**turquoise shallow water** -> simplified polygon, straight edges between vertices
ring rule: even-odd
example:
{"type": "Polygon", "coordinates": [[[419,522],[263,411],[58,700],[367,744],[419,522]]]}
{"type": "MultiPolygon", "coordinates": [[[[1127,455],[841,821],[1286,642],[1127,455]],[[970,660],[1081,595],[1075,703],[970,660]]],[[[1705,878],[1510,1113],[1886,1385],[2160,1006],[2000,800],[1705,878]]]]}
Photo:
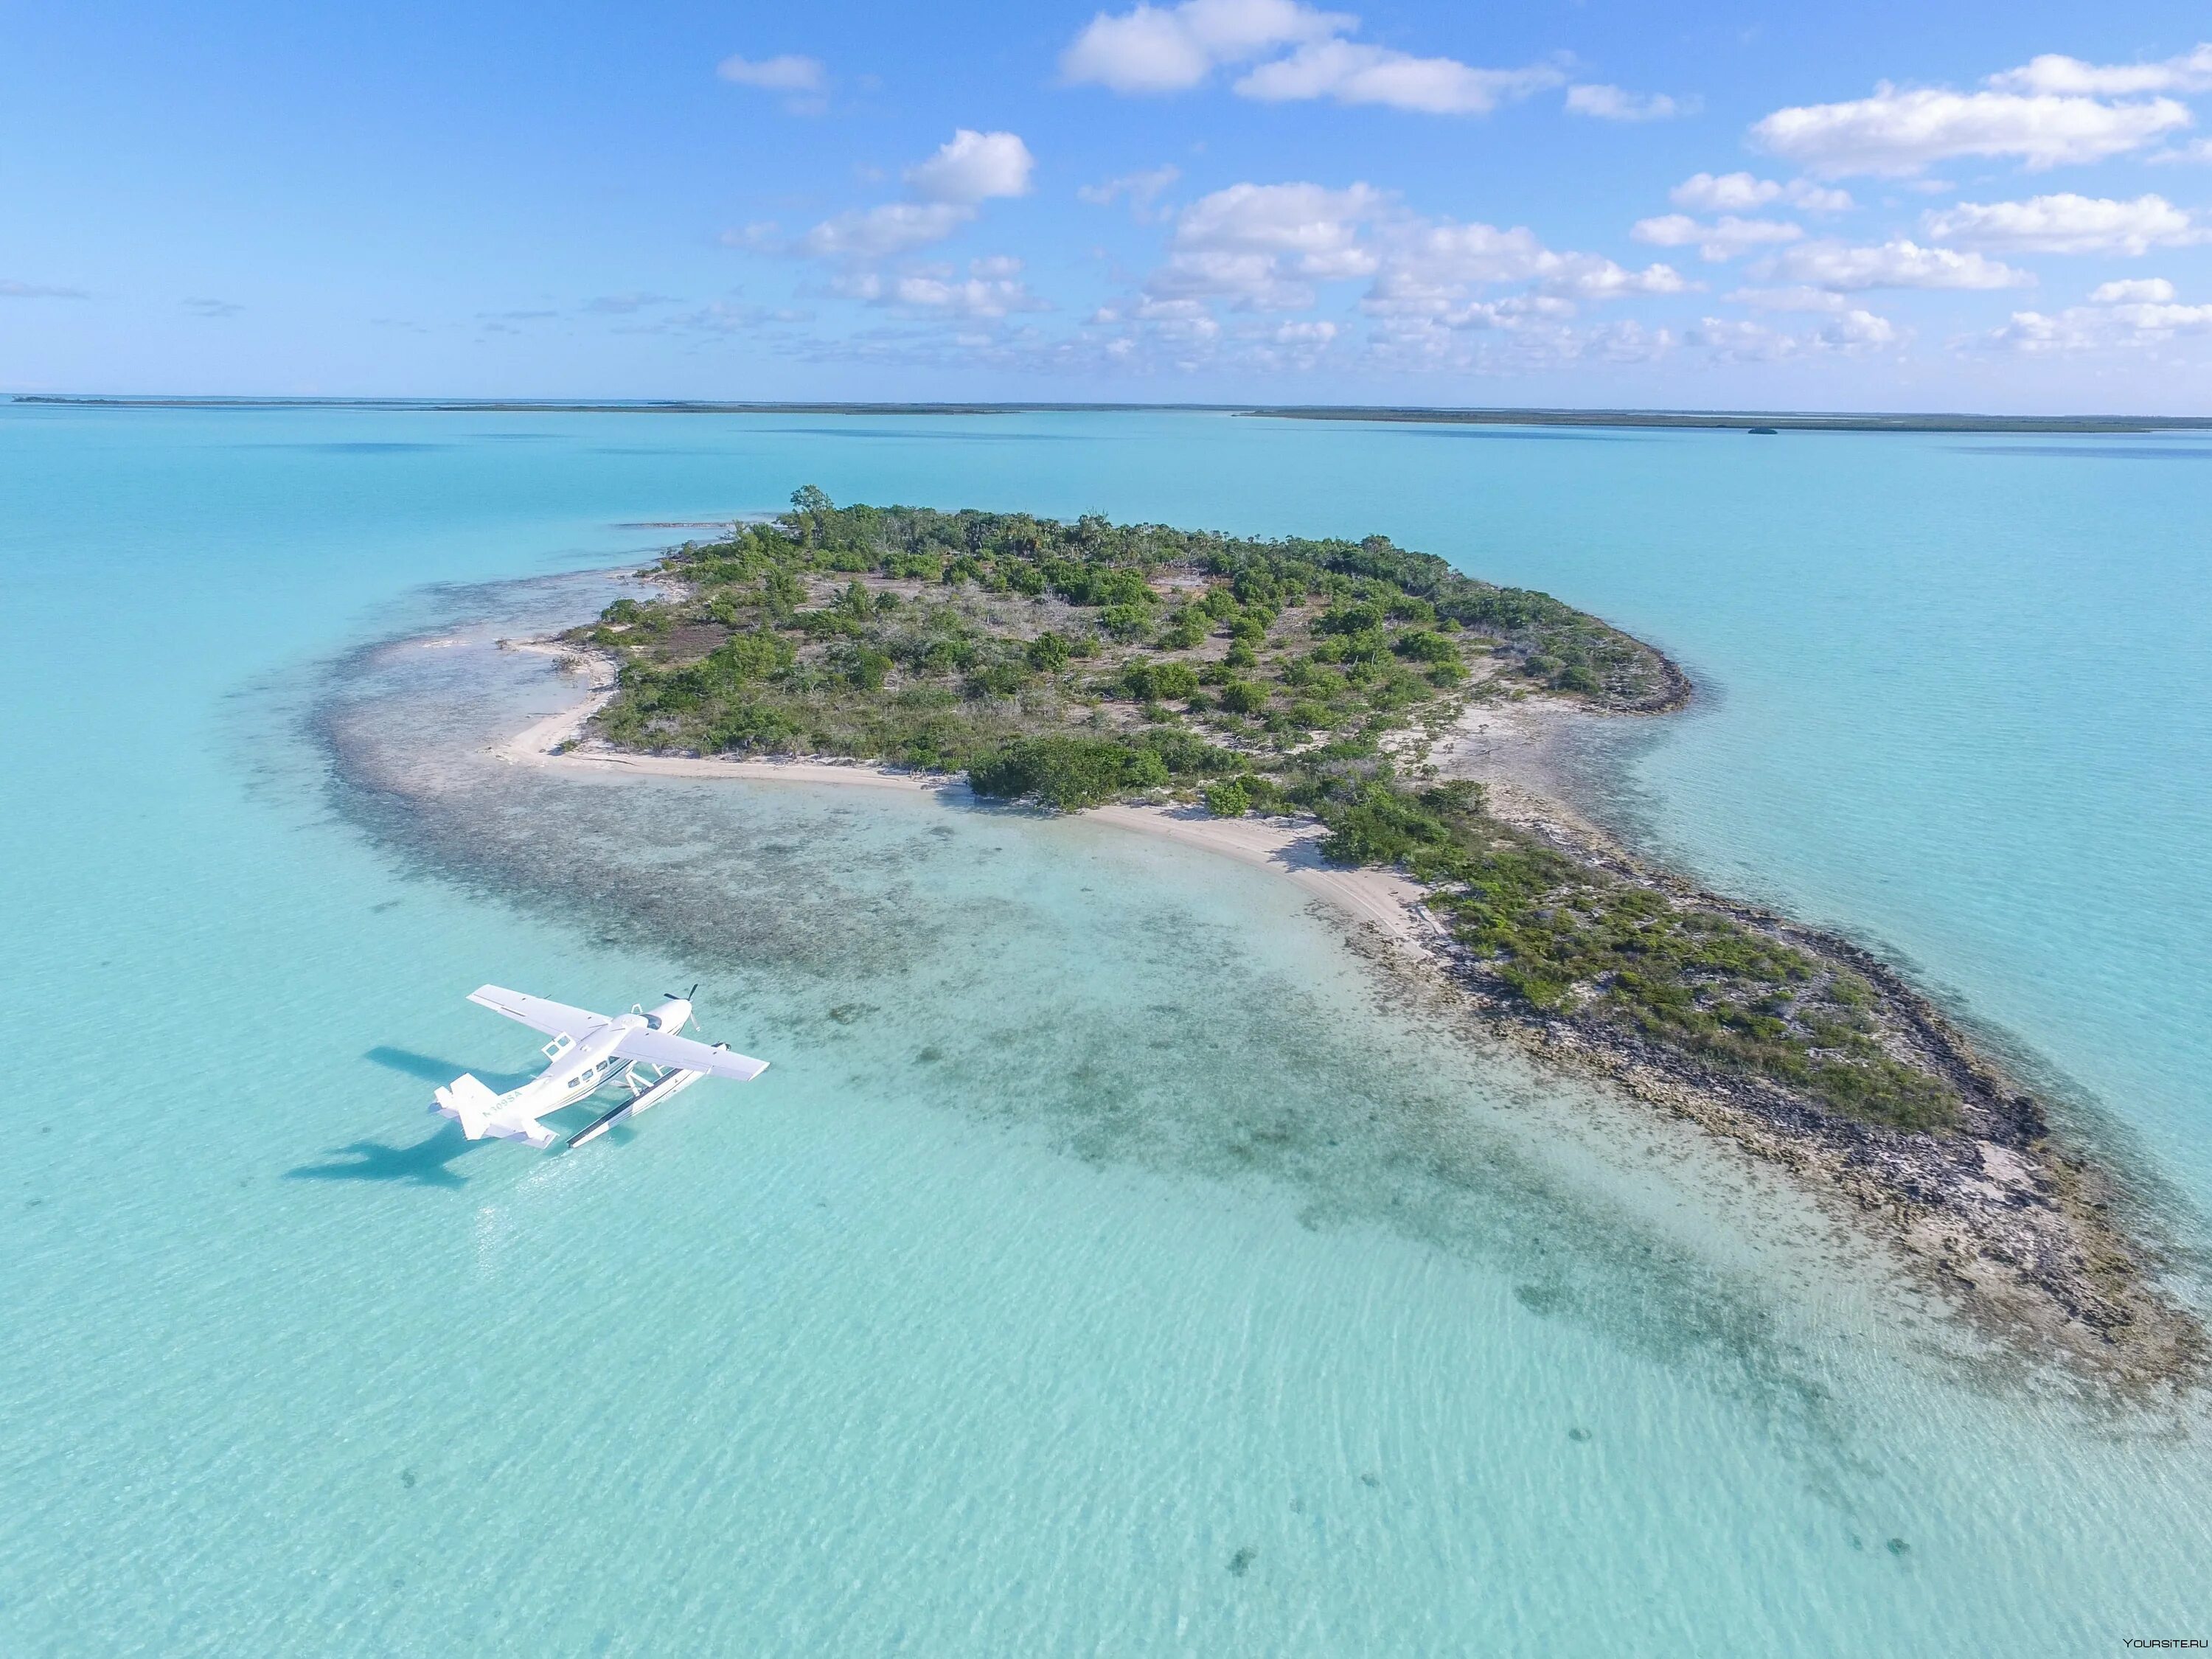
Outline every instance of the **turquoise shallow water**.
{"type": "Polygon", "coordinates": [[[561,695],[543,665],[482,642],[597,598],[595,571],[682,533],[642,524],[769,507],[805,480],[837,495],[1397,538],[1601,611],[1675,652],[1710,695],[1588,757],[1602,811],[1708,878],[1857,929],[2035,1067],[2154,1181],[2185,1238],[2212,1197],[2201,1016],[2212,973],[2208,459],[2200,442],[1443,432],[1170,416],[829,420],[46,410],[0,410],[0,562],[18,621],[0,892],[8,1005],[38,1062],[10,1091],[0,1418],[0,1650],[28,1652],[1582,1652],[2079,1651],[2132,1637],[2209,1634],[2204,1420],[2114,1424],[1961,1357],[1786,1194],[1678,1135],[1445,1036],[1268,877],[1086,827],[811,789],[710,792],[514,780],[472,758],[483,736],[561,695]],[[529,1038],[459,1001],[484,977],[605,1006],[698,978],[709,1029],[777,1062],[750,1091],[706,1088],[573,1159],[460,1142],[422,1114],[431,1080],[525,1066],[529,1038]]]}

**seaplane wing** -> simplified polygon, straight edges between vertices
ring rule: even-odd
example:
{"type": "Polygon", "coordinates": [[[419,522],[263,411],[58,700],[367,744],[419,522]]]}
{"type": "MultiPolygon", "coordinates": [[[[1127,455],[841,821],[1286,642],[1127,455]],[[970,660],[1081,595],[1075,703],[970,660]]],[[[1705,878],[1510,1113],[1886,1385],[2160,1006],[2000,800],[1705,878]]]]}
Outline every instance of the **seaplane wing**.
{"type": "Polygon", "coordinates": [[[750,1080],[767,1069],[768,1062],[735,1053],[724,1045],[709,1045],[669,1033],[639,1027],[624,1030],[613,1051],[621,1057],[676,1070],[705,1073],[744,1081],[750,1080]]]}
{"type": "Polygon", "coordinates": [[[567,1036],[578,1042],[590,1033],[612,1023],[606,1016],[492,985],[486,984],[469,994],[469,1000],[551,1036],[567,1036]]]}

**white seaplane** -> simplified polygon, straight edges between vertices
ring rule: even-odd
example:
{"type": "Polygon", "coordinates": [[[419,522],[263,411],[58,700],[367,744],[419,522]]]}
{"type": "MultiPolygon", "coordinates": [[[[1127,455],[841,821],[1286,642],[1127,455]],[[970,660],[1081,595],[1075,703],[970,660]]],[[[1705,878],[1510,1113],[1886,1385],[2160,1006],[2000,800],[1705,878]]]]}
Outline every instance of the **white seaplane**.
{"type": "Polygon", "coordinates": [[[690,995],[667,994],[657,1007],[611,1017],[487,984],[469,994],[469,1000],[553,1036],[543,1050],[550,1063],[541,1075],[519,1088],[501,1095],[467,1073],[435,1091],[431,1113],[459,1121],[470,1140],[489,1136],[522,1141],[544,1151],[561,1137],[538,1121],[613,1084],[627,1088],[629,1097],[567,1139],[567,1147],[577,1147],[711,1075],[749,1082],[767,1069],[768,1062],[735,1053],[725,1044],[708,1044],[678,1035],[694,1014],[690,995]]]}

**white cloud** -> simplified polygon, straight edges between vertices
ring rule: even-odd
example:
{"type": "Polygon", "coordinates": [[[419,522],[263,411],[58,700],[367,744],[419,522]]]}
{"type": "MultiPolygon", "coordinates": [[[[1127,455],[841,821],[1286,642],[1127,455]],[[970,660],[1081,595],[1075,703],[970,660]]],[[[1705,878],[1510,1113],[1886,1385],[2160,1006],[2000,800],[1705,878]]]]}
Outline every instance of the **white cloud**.
{"type": "Polygon", "coordinates": [[[785,54],[761,60],[749,60],[735,54],[726,58],[717,66],[717,75],[727,82],[759,89],[792,93],[820,92],[827,84],[826,67],[817,59],[796,54],[785,54]]]}
{"type": "Polygon", "coordinates": [[[2146,282],[2107,283],[2093,292],[2089,305],[2070,307],[2055,315],[2030,311],[2014,313],[2005,325],[1981,337],[1979,343],[1986,348],[2027,356],[2126,350],[2163,344],[2178,335],[2212,335],[2212,305],[2173,304],[2172,284],[2154,279],[2146,282]]]}
{"type": "Polygon", "coordinates": [[[1733,363],[1771,363],[1815,353],[1857,354],[1898,343],[1904,336],[1888,319],[1856,308],[1845,311],[1813,330],[1796,334],[1756,321],[1706,317],[1685,335],[1688,343],[1703,349],[1717,362],[1733,363]]]}
{"type": "Polygon", "coordinates": [[[1346,14],[1325,12],[1291,0],[1190,0],[1172,8],[1142,3],[1119,16],[1099,12],[1060,56],[1060,74],[1067,82],[1100,84],[1121,94],[1177,92],[1201,84],[1218,66],[1249,62],[1276,50],[1333,36],[1357,27],[1358,18],[1346,14]]]}
{"type": "Polygon", "coordinates": [[[1688,286],[1671,267],[1658,264],[1634,272],[1598,255],[1547,250],[1525,226],[1504,229],[1485,223],[1437,221],[1408,226],[1394,241],[1382,264],[1378,281],[1363,305],[1370,313],[1446,314],[1462,309],[1471,289],[1522,282],[1532,285],[1559,315],[1571,314],[1573,300],[1601,300],[1634,294],[1672,294],[1688,286]]]}
{"type": "Polygon", "coordinates": [[[2163,304],[2172,301],[2177,295],[2172,282],[2161,278],[2112,281],[2100,284],[2088,296],[2091,303],[2100,305],[2130,303],[2163,304]]]}
{"type": "Polygon", "coordinates": [[[1146,210],[1181,177],[1181,170],[1171,163],[1156,168],[1122,175],[1094,185],[1080,186],[1076,193],[1080,200],[1096,205],[1108,205],[1126,197],[1133,212],[1142,217],[1146,210]]]}
{"type": "Polygon", "coordinates": [[[832,280],[833,291],[869,304],[945,317],[996,320],[1014,313],[1046,310],[1051,307],[1018,280],[1021,261],[1002,256],[971,261],[967,277],[959,279],[946,268],[888,276],[875,271],[851,273],[832,280]]]}
{"type": "Polygon", "coordinates": [[[815,226],[801,238],[795,251],[809,258],[869,260],[890,257],[941,241],[976,216],[975,207],[960,202],[901,203],[846,212],[815,226]]]}
{"type": "Polygon", "coordinates": [[[2212,332],[2212,304],[2188,305],[2168,303],[2129,303],[2111,307],[2112,319],[2140,340],[2162,338],[2178,331],[2196,334],[2212,332]]]}
{"type": "Polygon", "coordinates": [[[1803,284],[1771,288],[1745,287],[1722,296],[1729,301],[1766,311],[1815,313],[1837,313],[1850,309],[1850,302],[1838,292],[1803,284]]]}
{"type": "Polygon", "coordinates": [[[726,242],[769,252],[859,264],[888,258],[942,241],[977,217],[982,201],[1026,193],[1034,161],[1024,143],[1014,134],[961,129],[931,156],[904,172],[910,193],[921,199],[890,203],[842,213],[814,226],[793,244],[780,243],[774,224],[754,225],[723,236],[726,242]]]}
{"type": "Polygon", "coordinates": [[[2154,193],[2127,201],[2060,193],[2018,201],[1988,204],[1961,203],[1948,210],[1923,216],[1926,233],[1936,240],[2002,251],[2066,253],[2116,252],[2139,257],[2156,246],[2181,246],[2205,240],[2206,232],[2193,225],[2191,215],[2154,193]]]}
{"type": "Polygon", "coordinates": [[[1316,299],[1314,289],[1277,257],[1258,252],[1237,253],[1201,250],[1174,252],[1146,282],[1146,294],[1156,299],[1183,300],[1222,299],[1237,309],[1261,311],[1299,310],[1312,307],[1316,299]]]}
{"type": "Polygon", "coordinates": [[[1668,295],[1686,291],[1690,286],[1672,267],[1658,263],[1634,271],[1601,256],[1568,253],[1547,255],[1547,268],[1538,278],[1540,286],[1551,294],[1589,300],[1605,300],[1636,295],[1668,295]]]}
{"type": "Polygon", "coordinates": [[[1988,84],[1998,89],[2031,93],[2099,96],[2124,96],[2169,91],[2188,93],[2212,89],[2212,44],[2200,44],[2192,52],[2157,63],[2100,66],[2060,54],[2043,54],[2020,68],[1990,76],[1988,84]]]}
{"type": "Polygon", "coordinates": [[[1790,246],[1753,267],[1756,277],[1846,292],[1883,288],[1981,290],[2032,285],[2033,276],[1974,252],[1920,246],[1904,239],[1876,246],[1856,246],[1829,239],[1790,246]]]}
{"type": "Polygon", "coordinates": [[[2198,138],[2185,144],[2164,149],[2144,158],[2148,165],[2192,164],[2212,165],[2212,139],[2198,138]]]}
{"type": "Polygon", "coordinates": [[[1565,82],[1565,75],[1552,65],[1497,70],[1347,40],[1360,21],[1352,14],[1327,11],[1292,0],[1188,0],[1172,8],[1141,3],[1122,15],[1097,14],[1060,57],[1061,76],[1068,82],[1100,84],[1123,94],[1166,93],[1196,88],[1222,67],[1255,64],[1232,88],[1240,95],[1267,102],[1329,99],[1346,105],[1378,105],[1428,113],[1484,114],[1505,101],[1565,82]]]}
{"type": "Polygon", "coordinates": [[[1480,222],[1413,222],[1390,228],[1376,280],[1361,302],[1361,309],[1392,335],[1392,350],[1432,362],[1464,362],[1457,349],[1439,343],[1439,331],[1502,329],[1520,337],[1524,350],[1559,362],[1579,356],[1589,342],[1587,336],[1562,331],[1583,304],[1640,295],[1679,293],[1688,286],[1671,267],[1661,264],[1632,271],[1602,256],[1547,249],[1526,227],[1503,228],[1480,222]],[[1482,296],[1479,290],[1522,283],[1524,290],[1494,299],[1482,296]],[[1534,342],[1537,331],[1549,331],[1540,349],[1534,342]]]}
{"type": "Polygon", "coordinates": [[[1670,352],[1675,342],[1672,331],[1663,327],[1650,330],[1632,319],[1603,325],[1589,332],[1584,338],[1583,354],[1615,363],[1651,362],[1670,352]]]}
{"type": "Polygon", "coordinates": [[[784,106],[789,112],[800,115],[821,115],[830,107],[825,95],[830,82],[825,65],[817,58],[794,54],[786,54],[760,60],[750,60],[736,54],[724,59],[717,67],[718,76],[730,82],[761,90],[785,94],[784,106]]]}
{"type": "Polygon", "coordinates": [[[1695,112],[1699,106],[1698,99],[1678,100],[1665,94],[1637,94],[1608,84],[1578,84],[1569,88],[1564,105],[1568,112],[1613,121],[1637,122],[1668,118],[1695,112]]]}
{"type": "Polygon", "coordinates": [[[1289,57],[1256,66],[1234,85],[1238,94],[1269,102],[1328,98],[1345,105],[1376,104],[1419,112],[1444,114],[1486,114],[1502,104],[1559,84],[1565,78],[1559,70],[1544,64],[1514,70],[1480,69],[1446,58],[1419,58],[1392,49],[1334,39],[1308,44],[1289,57]]]}
{"type": "Polygon", "coordinates": [[[1304,182],[1265,185],[1241,183],[1212,193],[1187,207],[1180,216],[1174,242],[1178,248],[1250,249],[1334,258],[1354,244],[1357,225],[1374,218],[1387,204],[1384,193],[1360,182],[1340,190],[1304,182]]]}
{"type": "MultiPolygon", "coordinates": [[[[1314,306],[1321,283],[1372,277],[1360,308],[1370,316],[1454,328],[1526,325],[1534,320],[1564,321],[1582,305],[1632,295],[1678,293],[1689,286],[1672,267],[1660,264],[1633,270],[1598,255],[1547,249],[1528,228],[1420,218],[1372,185],[1356,184],[1340,189],[1309,183],[1242,184],[1209,194],[1180,211],[1166,259],[1143,284],[1145,303],[1204,308],[1210,301],[1242,312],[1296,311],[1314,306]],[[1492,299],[1478,290],[1520,284],[1522,293],[1492,299]]],[[[1137,313],[1122,307],[1115,314],[1124,322],[1137,313]]]]}
{"type": "Polygon", "coordinates": [[[1840,189],[1825,187],[1799,178],[1787,183],[1759,179],[1747,171],[1722,175],[1698,173],[1668,192],[1673,204],[1696,212],[1744,212],[1778,201],[1807,212],[1826,214],[1850,210],[1855,204],[1849,193],[1840,189]]]}
{"type": "Polygon", "coordinates": [[[1303,372],[1313,368],[1331,346],[1339,333],[1338,325],[1327,319],[1281,323],[1255,343],[1252,355],[1256,366],[1303,372]]]}
{"type": "Polygon", "coordinates": [[[1753,143],[1825,177],[1854,174],[1910,175],[1940,160],[1964,156],[2018,159],[2031,170],[2096,161],[2138,149],[2191,123],[2188,109],[2168,97],[2117,104],[2077,95],[1898,88],[1885,82],[1870,98],[1849,102],[1785,108],[1762,118],[1749,131],[1753,143]]]}
{"type": "Polygon", "coordinates": [[[911,191],[927,202],[973,204],[989,198],[1018,197],[1027,193],[1035,160],[1020,137],[1007,131],[981,132],[963,127],[930,158],[906,170],[903,177],[911,191]]]}
{"type": "Polygon", "coordinates": [[[1816,331],[1816,337],[1824,344],[1840,350],[1876,347],[1895,343],[1899,339],[1899,331],[1887,319],[1863,309],[1854,308],[1847,311],[1816,331]]]}
{"type": "Polygon", "coordinates": [[[1360,228],[1384,211],[1389,200],[1384,193],[1362,183],[1335,190],[1305,182],[1264,185],[1243,182],[1200,198],[1179,214],[1167,261],[1146,283],[1146,293],[1160,298],[1221,298],[1241,308],[1267,310],[1300,309],[1313,303],[1312,282],[1367,276],[1375,270],[1375,255],[1361,242],[1360,228]]]}
{"type": "Polygon", "coordinates": [[[1725,214],[1711,224],[1702,223],[1683,214],[1675,214],[1640,220],[1630,229],[1632,239],[1649,245],[1672,247],[1697,246],[1703,259],[1717,264],[1757,248],[1799,240],[1803,234],[1802,228],[1790,222],[1742,218],[1725,214]]]}
{"type": "Polygon", "coordinates": [[[1766,363],[1793,356],[1804,348],[1801,338],[1764,324],[1743,319],[1705,317],[1685,333],[1687,344],[1705,349],[1717,361],[1730,363],[1766,363]]]}
{"type": "Polygon", "coordinates": [[[78,288],[23,283],[18,280],[0,279],[0,299],[83,299],[88,297],[87,291],[78,288]]]}
{"type": "Polygon", "coordinates": [[[1633,319],[1621,319],[1591,327],[1574,327],[1549,309],[1502,300],[1469,307],[1467,314],[1445,319],[1412,316],[1379,319],[1370,335],[1364,363],[1371,371],[1472,374],[1508,374],[1553,371],[1589,362],[1626,365],[1649,363],[1668,356],[1677,342],[1670,329],[1649,327],[1633,319]]]}

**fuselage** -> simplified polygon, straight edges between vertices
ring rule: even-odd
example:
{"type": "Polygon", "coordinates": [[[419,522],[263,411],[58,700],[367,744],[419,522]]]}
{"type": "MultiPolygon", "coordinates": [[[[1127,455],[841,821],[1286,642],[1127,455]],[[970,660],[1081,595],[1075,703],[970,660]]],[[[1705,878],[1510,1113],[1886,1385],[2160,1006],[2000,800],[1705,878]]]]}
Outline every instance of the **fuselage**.
{"type": "Polygon", "coordinates": [[[544,1073],[509,1097],[510,1106],[533,1117],[543,1116],[589,1097],[623,1070],[627,1063],[613,1053],[626,1031],[641,1029],[674,1033],[691,1017],[691,1005],[684,999],[672,997],[647,1013],[623,1013],[558,1053],[544,1073]]]}

